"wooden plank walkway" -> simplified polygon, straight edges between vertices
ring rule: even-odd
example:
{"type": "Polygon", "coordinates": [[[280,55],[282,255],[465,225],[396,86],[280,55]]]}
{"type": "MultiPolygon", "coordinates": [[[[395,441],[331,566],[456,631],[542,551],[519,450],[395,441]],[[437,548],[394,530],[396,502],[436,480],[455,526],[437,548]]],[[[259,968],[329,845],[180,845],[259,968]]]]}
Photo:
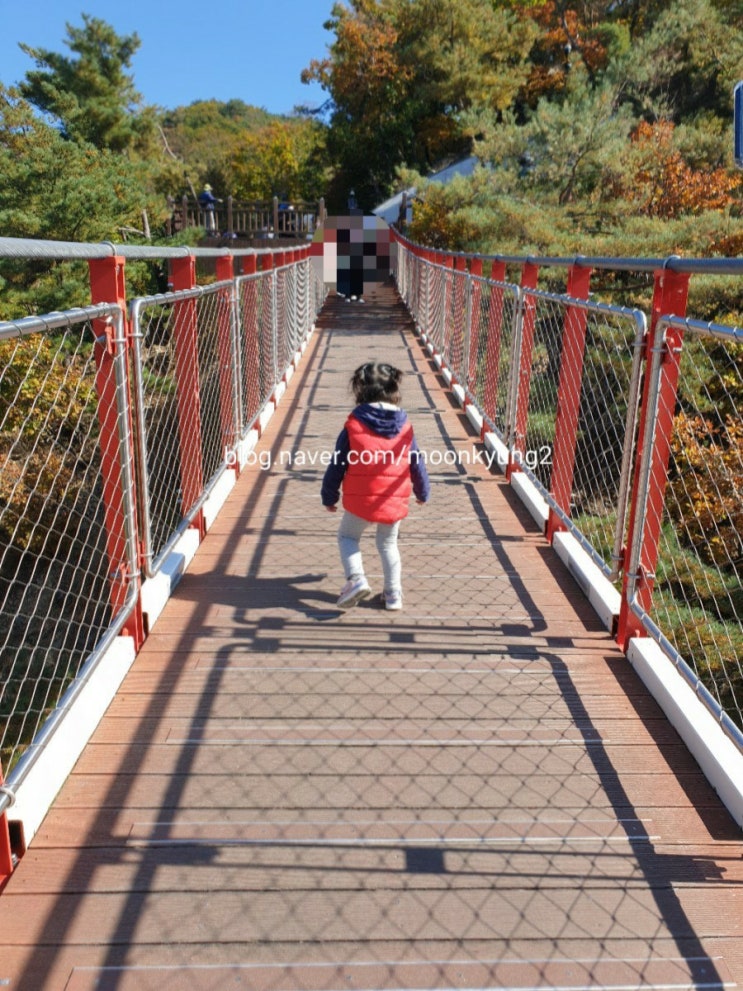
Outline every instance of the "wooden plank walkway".
{"type": "MultiPolygon", "coordinates": [[[[467,463],[479,442],[425,356],[392,287],[380,287],[361,305],[330,299],[298,373],[260,443],[272,468],[248,467],[0,900],[0,986],[27,991],[159,991],[432,988],[731,988],[743,981],[743,849],[740,833],[501,475],[467,463]],[[370,357],[382,357],[405,369],[404,398],[422,448],[432,459],[462,462],[431,466],[432,501],[412,511],[402,530],[405,610],[391,615],[370,601],[345,614],[333,608],[342,580],[335,543],[338,520],[319,505],[321,466],[312,458],[331,449],[352,402],[347,384],[353,367],[370,357]]],[[[381,571],[369,539],[366,570],[377,587],[381,571]]]]}

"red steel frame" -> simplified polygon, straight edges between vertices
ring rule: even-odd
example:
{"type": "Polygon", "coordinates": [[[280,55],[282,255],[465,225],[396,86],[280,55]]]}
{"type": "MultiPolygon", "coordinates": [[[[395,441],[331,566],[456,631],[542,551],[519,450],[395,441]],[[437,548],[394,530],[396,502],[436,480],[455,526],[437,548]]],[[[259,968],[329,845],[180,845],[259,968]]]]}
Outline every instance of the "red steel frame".
{"type": "MultiPolygon", "coordinates": [[[[13,871],[14,867],[13,852],[10,835],[7,813],[0,814],[0,891],[13,871]]],[[[0,786],[4,781],[2,769],[2,765],[0,765],[0,786]]]]}
{"type": "MultiPolygon", "coordinates": [[[[487,323],[486,362],[483,408],[484,415],[495,424],[497,413],[497,397],[501,350],[503,334],[503,311],[505,295],[503,288],[491,287],[487,323]]],[[[506,263],[499,261],[492,261],[490,279],[502,283],[506,282],[506,263]]],[[[487,425],[483,423],[483,435],[487,430],[487,425]]]]}
{"type": "MultiPolygon", "coordinates": [[[[127,597],[127,586],[130,582],[139,581],[139,577],[129,573],[130,563],[128,558],[124,517],[124,498],[119,446],[119,431],[114,356],[110,341],[110,327],[104,320],[96,320],[93,327],[96,340],[94,351],[96,366],[96,388],[99,399],[98,410],[105,524],[110,580],[110,598],[114,616],[123,607],[127,597]]],[[[122,309],[128,350],[130,337],[127,313],[125,275],[125,258],[117,256],[89,260],[89,272],[92,303],[114,303],[122,309]]],[[[121,633],[133,637],[135,650],[139,649],[145,638],[145,624],[139,596],[137,604],[121,633]]],[[[139,554],[141,554],[135,509],[133,524],[139,554]]],[[[129,454],[133,463],[134,453],[132,448],[129,454]]]]}
{"type": "MultiPolygon", "coordinates": [[[[623,554],[623,584],[616,638],[618,645],[625,650],[631,638],[645,634],[641,620],[630,607],[633,593],[642,612],[650,611],[658,555],[679,374],[682,332],[669,328],[663,345],[655,424],[648,423],[650,397],[654,387],[647,370],[650,365],[648,350],[661,316],[685,316],[690,275],[665,268],[655,272],[651,322],[645,345],[645,367],[638,434],[641,440],[652,430],[652,444],[638,444],[629,499],[629,528],[623,554]],[[629,557],[637,533],[639,557],[636,575],[628,575],[629,557]],[[642,492],[642,458],[649,457],[647,493],[642,492]]],[[[558,393],[551,493],[557,506],[566,516],[569,512],[572,491],[588,313],[581,307],[569,305],[566,311],[558,393]]],[[[519,467],[527,430],[536,315],[535,302],[527,297],[524,302],[515,415],[510,441],[511,451],[506,472],[508,479],[519,467]]],[[[483,412],[488,420],[495,422],[503,319],[503,291],[493,286],[487,320],[486,364],[483,403],[483,412]]],[[[576,264],[569,268],[566,295],[581,300],[588,298],[592,269],[576,264]]],[[[441,252],[422,251],[411,245],[411,249],[445,267],[460,270],[464,260],[441,252]]],[[[536,289],[539,272],[538,265],[528,260],[521,267],[521,288],[536,289]]],[[[545,532],[549,540],[566,525],[551,506],[545,532]]],[[[496,282],[506,281],[506,263],[495,259],[489,277],[496,282]]],[[[479,317],[473,318],[471,341],[477,341],[480,332],[479,317]]],[[[480,259],[473,260],[471,272],[477,276],[482,270],[480,259]]],[[[472,346],[468,371],[472,374],[473,363],[472,346]]]]}
{"type": "MultiPolygon", "coordinates": [[[[185,516],[197,501],[203,491],[203,475],[201,451],[201,417],[199,383],[199,369],[197,335],[197,299],[188,299],[179,302],[176,307],[173,331],[174,342],[181,480],[182,486],[182,511],[185,516]]],[[[178,291],[194,288],[196,284],[195,256],[185,256],[172,261],[171,275],[173,290],[178,291]]],[[[199,509],[190,525],[199,531],[200,540],[205,534],[205,524],[203,510],[199,509]]]]}
{"type": "Polygon", "coordinates": [[[657,414],[655,424],[648,424],[650,397],[654,384],[647,372],[650,362],[650,344],[654,339],[657,323],[662,315],[685,316],[690,275],[664,269],[654,274],[654,290],[650,326],[646,339],[644,359],[646,370],[644,378],[638,433],[639,440],[632,483],[629,511],[629,525],[624,555],[622,595],[617,632],[617,644],[625,651],[631,639],[646,634],[641,621],[630,607],[634,591],[637,595],[638,605],[645,613],[650,611],[657,564],[677,392],[683,336],[681,332],[668,329],[659,371],[657,414]],[[650,459],[647,497],[640,489],[642,476],[643,440],[649,430],[653,430],[653,441],[648,453],[650,459]],[[638,525],[641,526],[638,568],[636,576],[629,573],[629,557],[638,525]],[[644,509],[641,520],[638,508],[644,501],[644,509]]]}
{"type": "MultiPolygon", "coordinates": [[[[506,473],[508,479],[514,471],[521,471],[522,459],[525,453],[523,449],[527,433],[528,415],[528,403],[530,390],[535,331],[536,307],[534,300],[527,296],[523,300],[523,312],[516,407],[512,441],[506,473]]],[[[538,280],[539,266],[527,260],[522,267],[521,284],[523,289],[536,289],[538,280]]]]}
{"type": "MultiPolygon", "coordinates": [[[[568,306],[565,313],[557,403],[554,449],[552,455],[551,493],[557,505],[565,514],[569,515],[572,491],[578,430],[580,400],[582,385],[587,319],[587,312],[580,307],[568,306]]],[[[588,300],[591,275],[591,269],[575,265],[569,268],[566,292],[569,297],[588,300]]],[[[567,528],[558,515],[550,506],[546,530],[547,539],[551,542],[555,533],[567,528]]]]}

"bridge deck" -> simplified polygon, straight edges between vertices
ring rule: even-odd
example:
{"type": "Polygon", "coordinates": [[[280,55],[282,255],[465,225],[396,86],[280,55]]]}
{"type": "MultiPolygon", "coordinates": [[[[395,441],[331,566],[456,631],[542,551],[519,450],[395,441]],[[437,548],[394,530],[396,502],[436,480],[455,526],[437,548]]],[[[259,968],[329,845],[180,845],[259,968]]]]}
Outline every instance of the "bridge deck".
{"type": "MultiPolygon", "coordinates": [[[[310,456],[331,448],[351,403],[348,381],[353,366],[380,355],[405,368],[404,399],[424,451],[461,451],[465,463],[479,442],[424,355],[391,288],[384,286],[358,304],[329,300],[299,371],[259,446],[274,457],[271,469],[247,468],[0,901],[0,985],[37,991],[220,989],[442,988],[729,987],[743,980],[743,869],[741,836],[694,764],[504,480],[481,465],[431,465],[432,501],[403,523],[405,610],[391,615],[369,602],[343,615],[333,608],[342,579],[334,541],[338,518],[318,503],[322,468],[310,456]]],[[[379,563],[370,540],[366,556],[370,578],[379,585],[379,563]]]]}

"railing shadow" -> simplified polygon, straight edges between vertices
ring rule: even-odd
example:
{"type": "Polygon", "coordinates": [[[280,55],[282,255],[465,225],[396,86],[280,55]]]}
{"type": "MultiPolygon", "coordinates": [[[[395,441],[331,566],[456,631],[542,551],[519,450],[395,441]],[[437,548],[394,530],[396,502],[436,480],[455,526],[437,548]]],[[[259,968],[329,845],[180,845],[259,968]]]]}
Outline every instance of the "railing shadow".
{"type": "MultiPolygon", "coordinates": [[[[225,976],[241,976],[251,988],[337,987],[354,965],[367,986],[469,986],[476,975],[480,986],[586,986],[615,974],[639,987],[657,983],[660,945],[673,944],[667,971],[679,987],[722,988],[723,980],[685,913],[673,884],[683,882],[726,883],[716,860],[658,852],[559,649],[579,649],[582,641],[550,638],[549,623],[519,573],[519,540],[495,532],[475,481],[457,469],[434,483],[462,491],[479,528],[478,537],[520,610],[518,622],[471,615],[446,624],[421,612],[391,619],[371,604],[339,617],[325,572],[307,564],[306,555],[280,574],[263,574],[269,541],[305,535],[312,521],[287,514],[289,482],[319,486],[319,472],[303,471],[278,480],[268,472],[256,473],[249,499],[209,576],[185,576],[178,595],[195,604],[102,805],[121,807],[146,761],[173,687],[184,674],[181,654],[214,633],[213,605],[224,606],[230,618],[228,642],[214,652],[178,742],[151,823],[140,822],[120,848],[84,849],[87,876],[118,866],[126,869],[126,890],[95,987],[119,991],[132,964],[131,949],[154,890],[172,892],[152,941],[179,943],[181,930],[198,928],[214,951],[208,957],[216,988],[225,976]],[[256,691],[247,712],[232,708],[225,677],[240,666],[269,676],[270,691],[256,691]],[[232,948],[248,934],[261,949],[251,970],[243,972],[232,948]],[[236,544],[247,535],[252,549],[244,576],[226,573],[236,544]],[[192,820],[178,817],[194,777],[205,787],[192,820]],[[434,687],[425,687],[426,655],[442,647],[449,640],[434,687]],[[261,784],[271,769],[266,742],[282,749],[282,765],[269,785],[261,784]],[[534,679],[534,696],[508,695],[512,678],[534,679]],[[296,684],[317,668],[324,681],[300,697],[296,684]],[[477,960],[464,947],[468,941],[499,944],[477,960]],[[322,946],[330,943],[346,954],[343,965],[322,958],[322,946]],[[354,703],[348,694],[349,674],[369,684],[354,703]],[[227,910],[212,909],[209,892],[229,893],[227,910]],[[313,947],[314,974],[303,969],[307,947],[313,947]],[[585,957],[589,943],[606,955],[592,962],[585,957]],[[561,956],[565,940],[577,947],[574,960],[561,956]],[[225,721],[216,738],[208,725],[215,715],[225,721]],[[416,967],[406,955],[411,947],[421,954],[416,967]],[[527,956],[536,940],[544,959],[527,956]],[[202,603],[204,581],[209,581],[210,601],[202,603]]],[[[74,922],[53,906],[42,929],[41,945],[61,944],[74,922]]],[[[328,364],[329,342],[298,373],[300,387],[328,364]]],[[[445,445],[456,444],[430,391],[422,384],[445,445]]],[[[302,441],[317,397],[312,386],[292,442],[302,441]]],[[[286,419],[273,440],[277,451],[289,435],[286,419]]],[[[554,566],[559,582],[568,591],[573,580],[554,566]]],[[[17,986],[36,991],[31,974],[17,986]]],[[[189,988],[189,971],[182,970],[179,987],[189,988]]]]}

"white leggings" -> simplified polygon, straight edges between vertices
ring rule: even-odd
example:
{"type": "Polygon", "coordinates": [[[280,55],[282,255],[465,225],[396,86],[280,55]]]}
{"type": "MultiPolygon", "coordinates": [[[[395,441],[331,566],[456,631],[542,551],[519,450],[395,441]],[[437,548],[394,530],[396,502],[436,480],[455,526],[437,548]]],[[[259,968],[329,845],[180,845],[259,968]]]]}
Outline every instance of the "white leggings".
{"type": "Polygon", "coordinates": [[[397,542],[400,521],[390,524],[381,523],[373,524],[345,510],[338,531],[338,544],[342,563],[347,579],[361,577],[364,573],[360,543],[361,536],[367,527],[376,525],[376,546],[381,560],[384,578],[384,593],[401,593],[401,559],[397,542]]]}

